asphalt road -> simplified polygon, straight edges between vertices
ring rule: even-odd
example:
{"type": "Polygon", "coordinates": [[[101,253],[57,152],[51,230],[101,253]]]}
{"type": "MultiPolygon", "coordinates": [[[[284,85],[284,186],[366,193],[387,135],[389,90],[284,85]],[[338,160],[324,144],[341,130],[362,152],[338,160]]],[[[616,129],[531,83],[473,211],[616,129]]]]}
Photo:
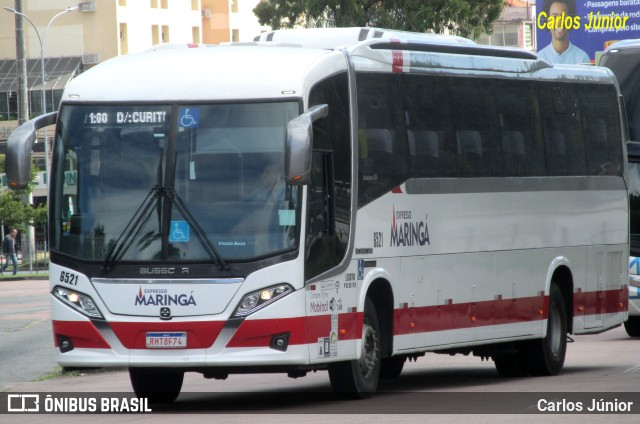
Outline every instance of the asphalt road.
{"type": "Polygon", "coordinates": [[[9,383],[32,381],[55,371],[55,352],[50,320],[50,307],[47,280],[0,280],[0,390],[4,389],[9,383]]]}
{"type": "MultiPolygon", "coordinates": [[[[331,392],[327,374],[321,371],[295,380],[282,375],[232,375],[225,381],[207,380],[198,374],[190,373],[186,375],[182,393],[174,405],[162,407],[153,406],[154,414],[80,415],[43,414],[0,415],[0,423],[85,423],[88,419],[96,423],[136,423],[159,418],[163,422],[197,423],[201,422],[232,423],[319,423],[347,422],[367,424],[380,423],[521,423],[635,423],[640,421],[640,341],[629,338],[621,327],[602,334],[576,337],[569,345],[563,374],[554,377],[505,379],[498,376],[492,362],[473,357],[428,354],[414,363],[408,363],[400,379],[381,382],[378,393],[371,399],[347,402],[336,400],[331,392]],[[634,401],[634,414],[561,414],[538,410],[551,402],[584,402],[585,408],[598,399],[612,400],[617,398],[634,401]]],[[[55,367],[48,317],[47,283],[43,281],[25,281],[17,283],[0,282],[0,305],[1,345],[0,380],[3,393],[69,393],[69,396],[112,393],[116,395],[131,392],[128,374],[122,370],[35,381],[41,375],[49,374],[55,367]]]]}

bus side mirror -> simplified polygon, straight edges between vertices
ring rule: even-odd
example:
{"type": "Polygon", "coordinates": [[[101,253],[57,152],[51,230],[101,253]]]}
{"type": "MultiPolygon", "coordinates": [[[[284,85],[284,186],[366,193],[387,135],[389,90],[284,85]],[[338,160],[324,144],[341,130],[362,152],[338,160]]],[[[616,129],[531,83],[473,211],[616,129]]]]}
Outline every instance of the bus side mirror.
{"type": "Polygon", "coordinates": [[[310,108],[307,112],[291,120],[288,124],[287,129],[285,149],[285,177],[287,184],[294,185],[304,185],[309,183],[310,177],[313,143],[313,122],[328,115],[328,104],[322,104],[310,108]]]}
{"type": "Polygon", "coordinates": [[[5,163],[5,167],[7,178],[7,184],[10,189],[18,190],[26,188],[29,182],[31,166],[31,156],[33,145],[36,139],[38,130],[47,126],[55,124],[57,120],[57,112],[50,112],[39,116],[25,123],[12,132],[7,141],[7,147],[5,163]]]}

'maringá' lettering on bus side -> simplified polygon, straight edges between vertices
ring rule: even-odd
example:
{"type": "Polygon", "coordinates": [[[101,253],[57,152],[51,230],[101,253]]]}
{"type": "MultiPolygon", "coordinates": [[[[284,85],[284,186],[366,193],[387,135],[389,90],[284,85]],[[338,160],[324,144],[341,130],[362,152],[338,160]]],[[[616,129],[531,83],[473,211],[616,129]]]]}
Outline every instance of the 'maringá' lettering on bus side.
{"type": "Polygon", "coordinates": [[[411,211],[396,211],[394,206],[393,212],[393,216],[391,228],[390,247],[401,246],[421,246],[430,245],[428,225],[426,215],[424,221],[415,221],[411,220],[411,211]]]}
{"type": "Polygon", "coordinates": [[[141,286],[135,301],[135,306],[141,305],[146,306],[166,306],[175,305],[184,306],[197,305],[195,300],[192,294],[179,294],[157,293],[143,293],[141,286]]]}

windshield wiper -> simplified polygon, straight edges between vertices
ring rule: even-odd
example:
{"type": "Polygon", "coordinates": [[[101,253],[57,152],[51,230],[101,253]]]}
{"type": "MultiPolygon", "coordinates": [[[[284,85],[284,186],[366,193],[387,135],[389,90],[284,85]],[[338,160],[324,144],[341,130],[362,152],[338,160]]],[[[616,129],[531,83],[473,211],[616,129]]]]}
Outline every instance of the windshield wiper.
{"type": "Polygon", "coordinates": [[[151,189],[130,220],[118,238],[109,250],[102,268],[105,273],[112,269],[114,262],[123,256],[148,222],[153,210],[153,206],[157,205],[158,220],[159,228],[161,228],[161,209],[160,200],[163,196],[162,179],[163,174],[162,167],[164,153],[163,149],[160,149],[160,157],[157,172],[157,182],[151,189]]]}
{"type": "Polygon", "coordinates": [[[144,228],[152,215],[154,206],[157,206],[157,210],[159,222],[159,228],[162,228],[162,207],[160,199],[165,198],[171,201],[171,204],[175,204],[178,210],[195,231],[197,237],[212,260],[218,264],[220,270],[229,271],[229,266],[215,247],[208,238],[203,230],[175,190],[172,188],[167,189],[162,186],[162,162],[163,152],[161,151],[160,156],[161,156],[158,168],[158,180],[157,184],[153,186],[128,223],[123,231],[109,250],[102,268],[106,272],[111,270],[114,263],[124,255],[144,228]]]}
{"type": "Polygon", "coordinates": [[[215,247],[211,242],[195,218],[188,209],[178,194],[174,189],[164,189],[164,195],[172,201],[182,215],[193,228],[198,238],[213,261],[217,262],[220,270],[229,271],[229,266],[215,247]]]}
{"type": "Polygon", "coordinates": [[[163,190],[161,185],[158,184],[153,186],[130,220],[125,228],[113,245],[111,247],[107,255],[104,263],[102,269],[106,272],[110,271],[115,261],[119,259],[128,250],[135,239],[140,233],[145,226],[153,212],[153,208],[162,196],[163,190]]]}

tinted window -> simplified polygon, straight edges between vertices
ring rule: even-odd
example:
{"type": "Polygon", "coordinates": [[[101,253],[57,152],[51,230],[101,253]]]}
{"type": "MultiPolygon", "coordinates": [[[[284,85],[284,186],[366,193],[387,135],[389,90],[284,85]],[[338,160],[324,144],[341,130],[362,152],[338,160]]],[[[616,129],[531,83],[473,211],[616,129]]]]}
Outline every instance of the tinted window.
{"type": "Polygon", "coordinates": [[[501,152],[501,141],[496,130],[497,125],[494,104],[494,97],[491,80],[479,78],[448,78],[449,91],[453,105],[453,119],[455,123],[455,139],[458,156],[459,175],[463,177],[476,177],[501,176],[503,171],[501,152]]]}
{"type": "Polygon", "coordinates": [[[453,126],[451,105],[447,87],[442,82],[442,78],[430,76],[405,75],[402,79],[402,91],[406,110],[405,114],[410,163],[410,172],[412,177],[451,177],[457,175],[457,150],[453,138],[453,126]]]}
{"type": "Polygon", "coordinates": [[[540,113],[537,97],[530,82],[525,81],[495,80],[493,90],[496,100],[497,113],[500,126],[498,135],[502,145],[504,170],[506,176],[536,176],[545,174],[544,149],[541,130],[540,113]]]}
{"type": "Polygon", "coordinates": [[[621,136],[619,116],[612,112],[618,109],[618,100],[613,86],[594,85],[577,92],[580,100],[582,115],[582,122],[587,153],[587,173],[593,175],[619,175],[622,171],[622,147],[619,142],[621,136]]]}
{"type": "Polygon", "coordinates": [[[622,171],[622,146],[617,93],[613,85],[538,81],[514,78],[489,78],[424,74],[371,74],[359,73],[358,78],[360,178],[359,205],[363,205],[386,193],[408,178],[444,178],[620,175],[622,171]]]}
{"type": "Polygon", "coordinates": [[[546,83],[539,83],[538,88],[545,143],[547,174],[552,176],[573,175],[583,175],[586,171],[586,154],[584,145],[579,103],[572,84],[546,83]]]}

